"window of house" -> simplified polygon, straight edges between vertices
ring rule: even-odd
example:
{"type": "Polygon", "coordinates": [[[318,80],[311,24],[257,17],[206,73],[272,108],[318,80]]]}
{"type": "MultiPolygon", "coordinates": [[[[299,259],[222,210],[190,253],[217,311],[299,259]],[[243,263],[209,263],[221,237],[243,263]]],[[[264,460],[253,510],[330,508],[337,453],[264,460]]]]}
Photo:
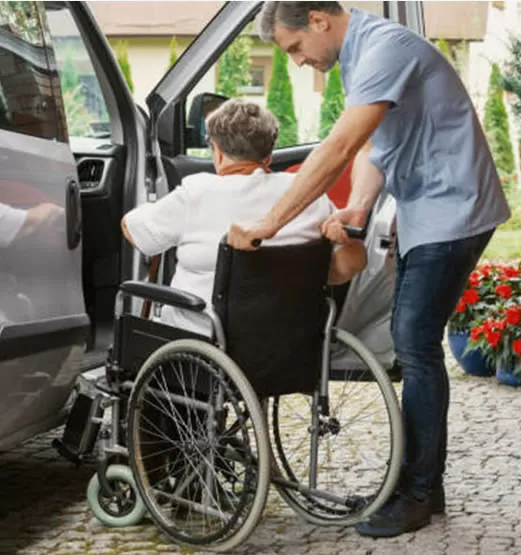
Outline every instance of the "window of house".
{"type": "Polygon", "coordinates": [[[266,89],[265,84],[265,67],[261,65],[251,65],[250,68],[250,79],[251,83],[248,85],[240,87],[239,91],[244,95],[263,95],[266,89]]]}
{"type": "Polygon", "coordinates": [[[65,140],[66,136],[60,127],[53,87],[55,83],[49,67],[41,23],[41,5],[36,2],[14,2],[0,1],[0,128],[41,138],[65,140]]]}

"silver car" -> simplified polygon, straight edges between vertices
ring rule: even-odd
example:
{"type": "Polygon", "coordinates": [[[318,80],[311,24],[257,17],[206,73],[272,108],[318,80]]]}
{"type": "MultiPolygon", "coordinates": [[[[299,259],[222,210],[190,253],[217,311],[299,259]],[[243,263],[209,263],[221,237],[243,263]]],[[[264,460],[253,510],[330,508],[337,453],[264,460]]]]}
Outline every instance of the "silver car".
{"type": "MultiPolygon", "coordinates": [[[[147,98],[148,111],[136,106],[109,45],[85,2],[0,2],[0,414],[0,451],[62,423],[79,374],[102,366],[112,337],[114,299],[120,282],[129,279],[145,279],[150,264],[123,240],[119,225],[122,215],[138,203],[152,201],[176,187],[185,175],[213,169],[210,159],[193,154],[192,148],[204,146],[201,122],[204,102],[218,97],[193,93],[203,76],[236,36],[257,16],[263,2],[230,2],[224,5],[147,98]],[[71,60],[82,65],[81,80],[71,60]]],[[[387,244],[394,215],[393,200],[382,196],[374,212],[367,237],[370,265],[345,289],[336,291],[342,307],[338,325],[358,334],[389,369],[394,360],[389,328],[393,276],[386,270],[387,244]]],[[[421,32],[423,28],[421,2],[382,2],[382,12],[421,32]]],[[[272,169],[281,170],[302,162],[315,146],[311,144],[275,150],[272,169]]],[[[175,253],[165,253],[158,279],[166,284],[175,268],[175,253]]],[[[343,353],[337,353],[336,365],[349,364],[343,353]]]]}

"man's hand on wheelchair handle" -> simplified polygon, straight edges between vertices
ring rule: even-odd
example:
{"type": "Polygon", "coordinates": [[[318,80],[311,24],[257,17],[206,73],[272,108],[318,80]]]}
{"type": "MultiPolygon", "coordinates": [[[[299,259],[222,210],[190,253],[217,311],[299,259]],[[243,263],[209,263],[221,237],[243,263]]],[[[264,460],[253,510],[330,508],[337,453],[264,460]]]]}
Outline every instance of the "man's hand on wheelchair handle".
{"type": "Polygon", "coordinates": [[[262,241],[273,237],[278,230],[266,220],[262,220],[254,223],[239,224],[233,223],[228,233],[227,240],[229,245],[236,249],[243,250],[255,250],[261,245],[262,241]]]}
{"type": "Polygon", "coordinates": [[[363,228],[366,223],[368,215],[368,210],[355,208],[347,208],[331,215],[322,225],[322,233],[330,240],[339,244],[347,244],[352,240],[345,231],[344,226],[351,226],[357,228],[363,228]]]}

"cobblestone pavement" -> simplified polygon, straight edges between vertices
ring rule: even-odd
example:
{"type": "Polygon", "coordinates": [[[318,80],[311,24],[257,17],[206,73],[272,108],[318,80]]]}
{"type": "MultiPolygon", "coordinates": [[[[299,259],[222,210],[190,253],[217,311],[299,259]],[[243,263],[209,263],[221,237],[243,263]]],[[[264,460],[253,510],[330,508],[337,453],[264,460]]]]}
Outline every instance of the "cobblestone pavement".
{"type": "MultiPolygon", "coordinates": [[[[521,391],[498,385],[493,378],[476,378],[464,376],[449,358],[452,388],[450,415],[450,449],[446,481],[447,515],[434,517],[432,525],[418,532],[397,538],[377,541],[359,537],[353,529],[319,528],[303,522],[279,502],[276,494],[272,493],[262,522],[247,543],[236,551],[239,555],[268,554],[355,554],[376,555],[405,553],[427,555],[468,555],[521,554],[521,438],[519,422],[521,411],[521,391]]],[[[118,530],[104,528],[92,515],[86,504],[85,490],[93,468],[77,469],[57,456],[49,445],[54,434],[48,434],[0,456],[2,491],[0,504],[0,554],[41,555],[45,554],[64,555],[148,555],[152,553],[185,553],[174,546],[149,522],[137,527],[118,530]]]]}

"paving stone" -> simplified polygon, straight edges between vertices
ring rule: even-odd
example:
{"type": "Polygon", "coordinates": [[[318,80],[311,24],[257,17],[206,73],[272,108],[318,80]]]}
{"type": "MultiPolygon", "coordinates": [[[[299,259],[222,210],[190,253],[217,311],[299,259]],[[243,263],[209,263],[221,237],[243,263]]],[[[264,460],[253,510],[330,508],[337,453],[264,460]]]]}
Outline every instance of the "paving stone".
{"type": "MultiPolygon", "coordinates": [[[[447,361],[451,378],[451,404],[449,418],[449,454],[445,484],[447,499],[447,515],[434,517],[430,527],[398,538],[378,540],[360,537],[353,528],[325,528],[305,523],[289,509],[275,492],[270,493],[263,519],[248,541],[233,552],[237,555],[402,555],[489,555],[521,553],[521,474],[521,435],[512,425],[512,414],[521,414],[521,391],[497,386],[495,382],[463,375],[448,353],[447,361]]],[[[209,551],[179,548],[148,519],[141,525],[118,530],[105,527],[96,520],[86,503],[85,489],[95,469],[91,463],[79,469],[60,459],[50,447],[51,440],[61,434],[57,429],[7,453],[0,453],[0,466],[3,482],[0,513],[0,555],[148,555],[152,553],[205,555],[209,551]]]]}

